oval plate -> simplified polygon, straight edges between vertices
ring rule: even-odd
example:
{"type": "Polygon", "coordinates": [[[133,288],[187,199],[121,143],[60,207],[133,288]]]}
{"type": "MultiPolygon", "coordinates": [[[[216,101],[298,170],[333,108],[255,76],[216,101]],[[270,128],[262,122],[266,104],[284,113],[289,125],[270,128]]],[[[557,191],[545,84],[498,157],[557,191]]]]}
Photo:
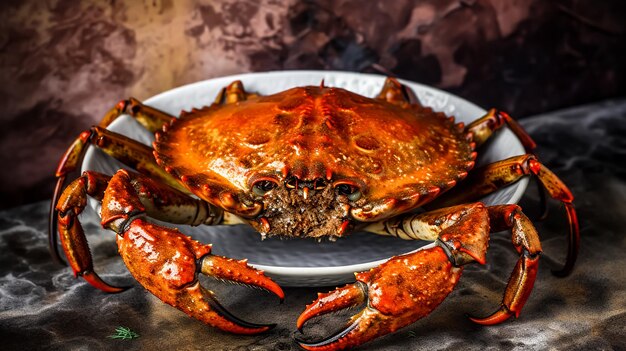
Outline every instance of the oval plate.
{"type": "MultiPolygon", "coordinates": [[[[323,286],[343,284],[354,280],[353,273],[366,270],[376,266],[393,256],[416,250],[428,243],[419,241],[405,241],[395,238],[357,232],[333,242],[302,239],[288,240],[273,238],[263,240],[252,228],[244,225],[231,226],[207,226],[199,227],[179,226],[180,230],[203,242],[213,244],[213,253],[236,259],[248,258],[250,264],[264,271],[283,286],[323,286]]],[[[176,116],[182,111],[209,105],[221,89],[235,80],[241,80],[247,90],[265,95],[274,93],[296,86],[319,85],[323,78],[325,86],[341,87],[369,97],[375,96],[382,87],[385,77],[377,75],[327,71],[282,71],[275,72],[242,74],[212,79],[180,87],[160,94],[144,101],[144,103],[176,116]]],[[[400,80],[414,90],[422,103],[448,115],[454,115],[458,121],[468,123],[485,114],[485,110],[452,94],[417,83],[400,80]]],[[[480,150],[478,164],[484,164],[525,153],[522,144],[511,131],[505,128],[497,133],[487,145],[480,150]]],[[[85,156],[81,170],[92,170],[110,174],[125,166],[91,146],[85,156]]],[[[129,116],[123,116],[110,125],[110,129],[149,145],[154,137],[129,116]]],[[[523,180],[482,199],[488,205],[515,203],[520,199],[527,186],[528,178],[523,180]]],[[[99,213],[99,203],[91,198],[90,205],[99,213]]]]}

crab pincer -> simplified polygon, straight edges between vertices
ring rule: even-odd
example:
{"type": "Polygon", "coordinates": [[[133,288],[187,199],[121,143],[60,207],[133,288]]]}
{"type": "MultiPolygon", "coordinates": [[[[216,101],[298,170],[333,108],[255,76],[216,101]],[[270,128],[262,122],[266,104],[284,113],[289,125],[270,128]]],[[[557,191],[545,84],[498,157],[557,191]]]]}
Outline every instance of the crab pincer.
{"type": "Polygon", "coordinates": [[[274,325],[255,324],[241,320],[230,313],[220,304],[212,292],[201,285],[197,277],[198,272],[220,279],[258,287],[273,293],[283,300],[285,295],[278,285],[260,271],[251,267],[243,260],[239,261],[211,254],[211,246],[196,241],[174,229],[161,226],[136,218],[129,225],[123,236],[118,236],[118,246],[124,262],[135,279],[148,290],[163,301],[177,308],[196,319],[223,330],[239,334],[257,334],[271,329],[274,325]]]}
{"type": "Polygon", "coordinates": [[[306,322],[312,318],[342,309],[366,304],[364,308],[352,316],[346,328],[336,334],[314,342],[306,341],[300,337],[295,339],[306,350],[341,350],[355,347],[373,339],[393,332],[426,316],[439,305],[454,288],[460,277],[462,269],[453,266],[442,248],[435,246],[412,253],[395,257],[383,264],[369,271],[356,274],[356,283],[345,286],[325,294],[319,294],[318,298],[306,308],[297,321],[297,327],[301,332],[306,322]]]}
{"type": "MultiPolygon", "coordinates": [[[[103,196],[102,219],[101,224],[117,233],[117,246],[125,264],[135,279],[149,291],[163,301],[179,309],[194,318],[205,323],[226,331],[239,334],[257,334],[271,329],[274,325],[264,325],[247,322],[237,318],[220,305],[213,293],[199,283],[198,272],[215,278],[261,288],[277,295],[282,301],[285,297],[282,289],[262,272],[247,265],[245,260],[239,261],[211,254],[211,245],[201,243],[185,235],[176,229],[159,225],[145,220],[147,209],[134,187],[130,173],[121,169],[112,177],[103,196]]],[[[151,186],[149,182],[144,182],[145,187],[151,186]]],[[[171,197],[174,191],[170,190],[171,197]]]]}

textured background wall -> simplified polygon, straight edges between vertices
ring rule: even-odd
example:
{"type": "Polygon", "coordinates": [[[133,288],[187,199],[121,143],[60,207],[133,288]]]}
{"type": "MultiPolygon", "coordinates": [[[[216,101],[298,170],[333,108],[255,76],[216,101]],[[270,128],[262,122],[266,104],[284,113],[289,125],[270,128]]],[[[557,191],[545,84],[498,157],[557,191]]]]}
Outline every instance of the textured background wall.
{"type": "Polygon", "coordinates": [[[0,135],[0,208],[49,197],[53,183],[52,174],[59,156],[78,133],[99,120],[103,112],[121,98],[132,96],[142,99],[177,86],[213,77],[243,72],[291,69],[328,69],[373,72],[382,67],[404,78],[446,89],[484,106],[495,106],[510,111],[519,118],[535,113],[626,94],[626,12],[624,1],[560,0],[434,0],[364,1],[360,0],[310,1],[282,0],[229,0],[194,2],[189,0],[103,1],[3,0],[0,4],[0,103],[2,109],[0,135]]]}

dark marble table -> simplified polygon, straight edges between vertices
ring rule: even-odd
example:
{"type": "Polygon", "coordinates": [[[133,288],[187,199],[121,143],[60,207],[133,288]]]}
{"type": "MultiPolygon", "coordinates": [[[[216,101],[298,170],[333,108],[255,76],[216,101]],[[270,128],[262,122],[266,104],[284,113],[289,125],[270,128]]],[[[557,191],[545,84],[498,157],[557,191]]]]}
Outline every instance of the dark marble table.
{"type": "MultiPolygon", "coordinates": [[[[557,278],[550,273],[550,268],[562,260],[565,250],[563,213],[557,204],[552,204],[550,219],[536,224],[543,239],[544,253],[534,290],[520,318],[494,327],[482,327],[473,324],[464,317],[464,313],[483,315],[495,309],[516,258],[505,235],[495,235],[492,240],[487,265],[468,268],[456,289],[440,307],[428,317],[396,333],[363,346],[362,350],[437,349],[454,350],[598,349],[607,350],[626,349],[626,212],[626,141],[626,99],[575,108],[526,119],[522,123],[539,144],[537,152],[540,158],[570,186],[575,195],[580,218],[582,241],[580,254],[575,271],[568,278],[557,278]]],[[[52,263],[47,250],[46,227],[48,203],[42,202],[0,212],[0,350],[64,349],[81,350],[157,350],[166,349],[189,350],[298,350],[292,338],[297,316],[319,291],[327,291],[331,288],[286,288],[286,302],[281,305],[272,297],[251,289],[220,285],[215,288],[226,305],[238,314],[254,321],[278,323],[277,328],[266,334],[252,337],[231,335],[207,327],[159,301],[138,286],[115,296],[99,292],[80,279],[74,279],[69,269],[52,263]],[[141,335],[136,340],[109,339],[117,326],[126,326],[141,335]]],[[[86,225],[98,269],[108,281],[122,285],[135,284],[117,254],[111,233],[103,233],[93,222],[86,225]]],[[[521,203],[532,216],[537,207],[536,191],[531,188],[521,203]]]]}

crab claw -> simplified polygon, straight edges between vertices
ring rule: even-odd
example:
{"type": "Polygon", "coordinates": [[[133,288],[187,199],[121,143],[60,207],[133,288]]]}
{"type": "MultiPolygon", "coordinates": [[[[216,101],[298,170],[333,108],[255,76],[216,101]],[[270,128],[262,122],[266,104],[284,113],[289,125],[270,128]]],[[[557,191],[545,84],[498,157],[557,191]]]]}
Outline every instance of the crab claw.
{"type": "Polygon", "coordinates": [[[378,267],[366,272],[356,274],[357,282],[335,290],[326,294],[319,294],[318,298],[306,308],[297,321],[297,326],[300,331],[305,323],[312,318],[347,307],[353,307],[366,302],[366,307],[352,317],[346,327],[342,331],[318,341],[312,342],[297,337],[296,341],[306,350],[341,350],[354,347],[376,338],[393,332],[426,316],[443,301],[452,290],[460,277],[462,269],[453,266],[441,247],[435,246],[402,256],[395,257],[378,267]]]}
{"type": "Polygon", "coordinates": [[[258,334],[271,329],[274,325],[257,324],[244,321],[231,314],[219,303],[213,293],[202,286],[197,279],[198,272],[220,279],[258,287],[274,293],[282,300],[284,296],[282,289],[262,272],[247,265],[245,260],[239,261],[210,254],[211,246],[196,241],[174,229],[153,224],[140,219],[134,219],[128,226],[127,230],[117,238],[120,253],[130,272],[140,284],[163,301],[179,309],[192,317],[205,323],[226,331],[239,334],[258,334]]]}

